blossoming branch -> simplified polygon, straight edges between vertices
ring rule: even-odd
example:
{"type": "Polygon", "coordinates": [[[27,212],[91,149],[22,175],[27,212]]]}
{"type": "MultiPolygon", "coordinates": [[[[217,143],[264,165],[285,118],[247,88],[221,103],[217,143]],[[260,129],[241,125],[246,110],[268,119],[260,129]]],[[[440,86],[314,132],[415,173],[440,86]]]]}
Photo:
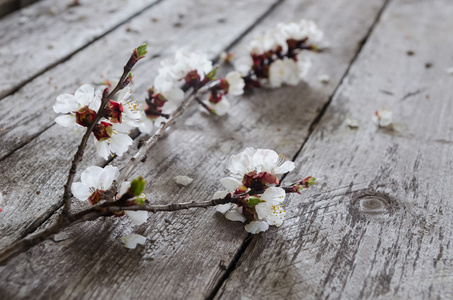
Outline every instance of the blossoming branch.
{"type": "MultiPolygon", "coordinates": [[[[122,76],[110,93],[111,85],[100,92],[87,84],[80,86],[74,94],[63,94],[58,97],[53,108],[56,113],[62,114],[55,119],[56,123],[71,130],[85,130],[71,165],[63,196],[63,210],[55,223],[40,232],[29,235],[0,252],[0,262],[5,262],[71,225],[105,216],[128,216],[136,226],[146,222],[149,212],[167,211],[214,206],[230,220],[244,222],[246,231],[254,234],[267,230],[271,225],[280,226],[285,218],[284,201],[286,193],[299,193],[313,184],[315,179],[308,177],[285,187],[281,187],[277,175],[291,171],[296,167],[293,163],[272,150],[248,148],[236,155],[231,156],[228,167],[230,171],[229,176],[220,180],[225,189],[215,193],[211,201],[161,205],[151,205],[144,194],[145,182],[141,177],[131,181],[127,180],[135,167],[146,160],[146,154],[150,149],[192,102],[197,102],[212,115],[224,115],[230,105],[225,95],[241,95],[245,88],[264,86],[277,87],[283,84],[296,84],[310,68],[309,60],[303,56],[303,50],[317,50],[316,43],[322,39],[322,33],[312,21],[302,21],[298,23],[278,24],[276,29],[250,42],[250,58],[246,64],[238,65],[239,70],[245,66],[246,74],[235,71],[229,73],[223,78],[215,78],[217,70],[205,54],[181,50],[176,53],[174,58],[162,62],[153,85],[148,91],[144,102],[138,102],[132,99],[132,91],[128,86],[133,77],[131,72],[136,63],[147,53],[146,44],[135,49],[124,67],[122,76]],[[137,128],[149,136],[121,171],[117,167],[109,165],[104,168],[92,165],[81,172],[80,181],[74,182],[78,166],[83,157],[88,142],[91,137],[98,154],[105,159],[112,155],[122,156],[133,142],[128,134],[132,128],[137,128]],[[72,197],[88,202],[92,206],[78,212],[71,212],[72,197]]],[[[127,248],[135,248],[137,243],[143,244],[146,238],[135,234],[121,238],[127,248]]]]}

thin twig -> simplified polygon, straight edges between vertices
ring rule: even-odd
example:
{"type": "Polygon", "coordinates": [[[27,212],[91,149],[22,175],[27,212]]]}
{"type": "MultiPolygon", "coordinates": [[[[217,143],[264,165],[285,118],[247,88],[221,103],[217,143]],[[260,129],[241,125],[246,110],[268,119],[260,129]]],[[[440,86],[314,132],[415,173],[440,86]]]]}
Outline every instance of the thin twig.
{"type": "Polygon", "coordinates": [[[89,138],[99,120],[102,118],[102,111],[105,107],[110,99],[120,90],[125,87],[122,86],[124,81],[131,70],[127,65],[123,68],[123,73],[118,83],[112,92],[102,98],[100,107],[95,117],[89,126],[88,126],[72,162],[68,177],[64,189],[63,200],[64,204],[61,216],[63,218],[68,218],[70,215],[70,210],[72,202],[72,195],[71,188],[77,169],[78,164],[79,164],[83,157],[85,148],[86,148],[89,138]]]}
{"type": "Polygon", "coordinates": [[[142,144],[138,152],[130,159],[126,165],[121,171],[120,177],[115,182],[121,182],[126,180],[131,174],[133,170],[141,160],[145,157],[148,150],[152,148],[157,141],[164,135],[165,131],[169,126],[173,125],[178,117],[182,115],[189,105],[193,102],[196,97],[197,92],[195,89],[190,96],[186,98],[183,102],[171,115],[167,122],[161,124],[158,130],[142,144]]]}
{"type": "MultiPolygon", "coordinates": [[[[124,199],[125,195],[121,198],[115,201],[109,201],[96,205],[65,218],[60,218],[52,225],[46,229],[28,236],[17,241],[0,252],[0,265],[6,264],[11,259],[19,254],[27,251],[36,245],[68,227],[75,224],[96,219],[103,216],[112,216],[114,213],[124,211],[147,211],[155,213],[158,212],[168,212],[188,209],[193,208],[206,208],[222,204],[233,203],[238,204],[241,199],[248,194],[250,196],[264,193],[264,190],[258,191],[250,190],[240,194],[228,194],[225,198],[211,200],[202,202],[195,202],[179,203],[164,205],[126,206],[125,205],[127,199],[124,199]]],[[[282,187],[286,193],[294,193],[294,191],[290,187],[282,187]]]]}
{"type": "Polygon", "coordinates": [[[96,219],[103,216],[111,216],[114,212],[118,212],[126,210],[135,211],[166,212],[174,211],[193,208],[205,208],[221,204],[232,203],[237,203],[237,197],[226,197],[222,199],[218,199],[202,202],[193,202],[176,204],[162,205],[136,206],[120,206],[124,203],[122,199],[112,202],[106,202],[100,205],[97,205],[72,215],[65,219],[59,219],[52,225],[43,231],[33,234],[14,243],[0,252],[0,265],[4,264],[14,257],[22,253],[27,251],[36,245],[57,233],[70,226],[79,223],[96,219]]]}

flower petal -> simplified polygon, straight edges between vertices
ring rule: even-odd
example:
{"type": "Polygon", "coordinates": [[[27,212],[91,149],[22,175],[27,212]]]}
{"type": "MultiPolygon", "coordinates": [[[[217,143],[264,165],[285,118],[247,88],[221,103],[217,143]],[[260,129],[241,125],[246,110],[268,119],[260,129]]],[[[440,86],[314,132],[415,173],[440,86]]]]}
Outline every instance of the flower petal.
{"type": "Polygon", "coordinates": [[[133,141],[127,134],[117,133],[118,134],[112,136],[111,141],[109,147],[112,152],[117,154],[118,156],[122,156],[124,152],[126,152],[129,146],[132,145],[133,141]]]}
{"type": "Polygon", "coordinates": [[[233,206],[233,204],[229,203],[225,204],[221,204],[216,206],[216,210],[219,212],[224,214],[230,210],[233,206]]]}
{"type": "Polygon", "coordinates": [[[268,230],[269,226],[269,225],[267,222],[263,221],[253,221],[246,225],[245,226],[245,230],[250,233],[255,234],[268,230]]]}
{"type": "Polygon", "coordinates": [[[230,177],[227,177],[220,179],[221,184],[229,191],[233,192],[235,190],[242,185],[242,182],[234,178],[230,177]]]}
{"type": "Polygon", "coordinates": [[[285,161],[283,164],[275,168],[274,173],[275,174],[281,174],[286,173],[292,171],[295,167],[295,166],[294,162],[290,161],[285,161]]]}
{"type": "Polygon", "coordinates": [[[96,147],[97,153],[106,160],[107,160],[109,155],[110,155],[110,151],[107,143],[109,142],[105,141],[100,142],[95,138],[94,137],[94,142],[96,147]]]}
{"type": "Polygon", "coordinates": [[[148,217],[148,212],[146,211],[125,211],[125,214],[129,216],[134,224],[136,225],[140,225],[146,222],[148,217]]]}
{"type": "Polygon", "coordinates": [[[61,94],[63,95],[59,95],[56,99],[56,103],[53,106],[54,111],[57,113],[67,113],[77,111],[79,107],[78,106],[74,96],[70,94],[61,94]]]}
{"type": "Polygon", "coordinates": [[[127,192],[128,189],[130,188],[131,184],[130,182],[122,182],[119,193],[118,194],[117,199],[118,199],[127,192]]]}
{"type": "Polygon", "coordinates": [[[229,169],[231,173],[241,175],[241,176],[253,170],[255,166],[253,162],[253,156],[256,152],[255,148],[249,147],[242,152],[236,155],[232,155],[229,160],[229,162],[228,169],[229,169]]]}
{"type": "Polygon", "coordinates": [[[283,202],[285,198],[285,194],[286,196],[285,190],[279,187],[270,187],[261,195],[261,199],[265,200],[267,202],[266,203],[274,205],[275,204],[279,204],[283,202]]]}
{"type": "Polygon", "coordinates": [[[193,179],[187,176],[175,176],[174,179],[175,182],[180,185],[186,186],[190,184],[192,181],[193,183],[193,179]]]}
{"type": "Polygon", "coordinates": [[[216,194],[214,194],[212,199],[222,199],[226,197],[226,195],[230,192],[226,190],[222,191],[218,191],[214,193],[216,194]]]}
{"type": "Polygon", "coordinates": [[[247,219],[242,213],[242,209],[238,207],[233,209],[232,209],[225,214],[225,218],[232,221],[236,221],[244,223],[247,219]]]}
{"type": "Polygon", "coordinates": [[[96,166],[89,166],[91,167],[87,167],[82,173],[81,176],[81,180],[83,184],[89,187],[93,187],[97,189],[99,188],[99,185],[101,177],[103,172],[103,168],[96,166]]]}
{"type": "Polygon", "coordinates": [[[236,71],[232,71],[227,74],[225,78],[227,81],[229,85],[228,93],[232,95],[237,95],[235,96],[241,95],[244,93],[244,89],[245,83],[240,73],[236,71]]]}
{"type": "Polygon", "coordinates": [[[143,133],[149,134],[152,132],[154,125],[153,121],[144,115],[141,120],[142,126],[139,127],[139,130],[143,133]]]}
{"type": "Polygon", "coordinates": [[[273,173],[275,167],[276,169],[279,157],[279,156],[275,151],[267,149],[258,149],[254,155],[253,156],[253,161],[256,168],[257,172],[266,172],[273,173]]]}
{"type": "Polygon", "coordinates": [[[66,115],[58,116],[55,120],[56,123],[64,127],[73,127],[77,126],[75,115],[70,114],[66,115]]]}
{"type": "Polygon", "coordinates": [[[78,199],[82,201],[86,201],[92,193],[89,188],[89,187],[85,185],[81,182],[74,182],[71,187],[71,191],[74,196],[78,199]]]}
{"type": "Polygon", "coordinates": [[[81,107],[88,106],[94,98],[95,94],[94,93],[94,88],[88,84],[84,84],[78,88],[74,95],[77,102],[81,107]]]}
{"type": "Polygon", "coordinates": [[[215,111],[218,116],[222,116],[228,113],[228,111],[230,107],[230,103],[225,96],[223,96],[221,101],[215,104],[208,102],[206,104],[215,111]]]}
{"type": "Polygon", "coordinates": [[[146,237],[136,234],[131,234],[120,238],[126,248],[131,249],[135,249],[137,245],[137,244],[144,245],[146,240],[146,237]]]}
{"type": "Polygon", "coordinates": [[[242,213],[235,209],[231,209],[233,210],[228,211],[225,215],[226,218],[232,221],[236,221],[245,222],[246,220],[246,218],[242,213]]]}
{"type": "Polygon", "coordinates": [[[108,190],[112,184],[115,179],[119,177],[119,172],[118,168],[114,166],[108,165],[103,170],[99,179],[99,185],[101,185],[97,188],[104,190],[108,190]]]}

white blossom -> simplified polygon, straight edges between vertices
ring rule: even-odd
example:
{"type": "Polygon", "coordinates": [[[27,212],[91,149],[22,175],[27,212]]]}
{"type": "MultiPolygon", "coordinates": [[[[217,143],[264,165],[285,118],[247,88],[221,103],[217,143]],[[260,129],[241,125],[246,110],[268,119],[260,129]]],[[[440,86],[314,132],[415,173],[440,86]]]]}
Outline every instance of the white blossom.
{"type": "Polygon", "coordinates": [[[392,123],[392,113],[390,110],[382,109],[378,109],[373,116],[373,121],[380,127],[387,127],[391,125],[392,123]]]}
{"type": "Polygon", "coordinates": [[[175,176],[174,179],[175,182],[180,185],[186,186],[193,182],[193,179],[187,176],[175,176]]]}
{"type": "Polygon", "coordinates": [[[139,107],[138,102],[133,100],[132,97],[133,93],[129,87],[123,89],[118,93],[117,102],[121,104],[123,108],[122,119],[122,123],[130,127],[142,127],[141,121],[143,114],[143,110],[139,107]]]}
{"type": "Polygon", "coordinates": [[[302,40],[307,39],[309,44],[316,44],[322,41],[324,34],[319,28],[313,21],[303,19],[297,23],[293,22],[287,23],[280,23],[276,26],[279,38],[286,40],[293,39],[298,41],[302,40]]]}
{"type": "Polygon", "coordinates": [[[274,36],[271,32],[267,32],[262,36],[255,37],[250,43],[249,46],[250,53],[253,55],[259,55],[263,54],[268,51],[275,50],[280,44],[279,45],[279,40],[276,40],[274,36]]]}
{"type": "Polygon", "coordinates": [[[60,116],[55,119],[55,122],[60,125],[66,127],[83,127],[76,123],[76,112],[80,109],[86,106],[93,111],[97,112],[100,106],[101,102],[101,92],[95,92],[95,90],[91,85],[86,84],[79,87],[74,94],[63,94],[57,97],[56,102],[53,107],[53,109],[56,113],[60,113],[65,115],[60,116]]]}
{"type": "Polygon", "coordinates": [[[94,143],[98,154],[105,159],[108,159],[109,155],[115,154],[121,157],[125,153],[130,145],[132,145],[133,141],[126,132],[130,129],[127,125],[123,124],[115,123],[112,126],[112,135],[107,139],[100,141],[93,137],[94,143]]]}
{"type": "Polygon", "coordinates": [[[228,169],[230,170],[231,174],[240,176],[242,178],[243,175],[255,170],[259,173],[262,172],[266,172],[274,174],[282,174],[293,170],[295,166],[293,162],[289,161],[282,156],[277,154],[275,151],[267,149],[260,149],[256,150],[253,148],[249,147],[242,152],[236,155],[230,157],[228,169]]]}
{"type": "Polygon", "coordinates": [[[282,188],[278,187],[270,187],[261,195],[261,199],[265,201],[258,204],[255,207],[259,219],[266,221],[270,225],[280,226],[283,222],[286,213],[281,205],[285,198],[285,192],[282,188]]]}
{"type": "Polygon", "coordinates": [[[252,221],[244,226],[247,232],[254,234],[268,230],[269,226],[269,224],[265,221],[259,220],[257,221],[252,221]]]}
{"type": "MultiPolygon", "coordinates": [[[[226,218],[232,221],[236,221],[245,222],[246,220],[245,216],[242,213],[242,209],[235,204],[231,203],[221,204],[216,206],[216,210],[224,214],[226,218]]],[[[234,193],[235,190],[242,185],[242,182],[232,177],[227,177],[220,180],[221,183],[226,190],[217,191],[214,195],[212,199],[222,199],[226,197],[228,193],[234,193]]]]}
{"type": "Polygon", "coordinates": [[[74,196],[81,201],[85,201],[96,192],[103,192],[109,189],[113,182],[119,175],[119,171],[117,167],[111,166],[110,165],[103,168],[96,166],[91,166],[84,170],[81,175],[81,182],[74,182],[71,187],[71,191],[74,196]]]}
{"type": "MultiPolygon", "coordinates": [[[[155,86],[155,93],[160,93],[167,100],[161,109],[163,114],[170,114],[174,112],[184,99],[184,94],[183,90],[178,87],[174,86],[168,87],[167,90],[163,91],[155,86]]],[[[147,114],[143,114],[141,121],[142,125],[139,130],[144,133],[151,133],[155,123],[158,127],[162,123],[167,121],[169,119],[162,117],[158,117],[154,120],[153,120],[145,115],[147,114]]]]}
{"type": "Polygon", "coordinates": [[[146,237],[143,236],[138,234],[131,234],[120,238],[126,248],[131,249],[135,249],[137,245],[137,244],[144,245],[146,240],[146,237]]]}
{"type": "Polygon", "coordinates": [[[249,53],[244,55],[241,55],[236,57],[233,61],[233,63],[234,69],[244,75],[248,75],[247,74],[251,69],[253,65],[253,60],[249,53]]]}
{"type": "Polygon", "coordinates": [[[269,82],[271,87],[274,88],[281,87],[282,84],[295,85],[299,82],[299,74],[298,63],[291,59],[286,59],[282,60],[278,59],[271,64],[269,70],[269,82]]]}
{"type": "MultiPolygon", "coordinates": [[[[204,101],[205,104],[209,107],[215,111],[216,115],[221,116],[227,114],[230,108],[230,103],[226,97],[227,96],[222,96],[222,99],[217,103],[213,103],[209,101],[204,101]]],[[[207,112],[205,108],[201,107],[200,106],[200,110],[207,112]]]]}
{"type": "Polygon", "coordinates": [[[236,71],[232,71],[227,74],[225,78],[229,85],[228,92],[229,94],[237,96],[243,94],[244,92],[245,83],[240,73],[236,71]]]}
{"type": "Polygon", "coordinates": [[[212,70],[212,62],[207,57],[206,53],[194,52],[189,52],[182,49],[176,52],[174,58],[165,60],[161,62],[161,66],[158,71],[159,73],[155,80],[155,87],[162,92],[167,91],[175,86],[179,80],[183,79],[188,72],[196,70],[202,81],[206,74],[212,70]]]}

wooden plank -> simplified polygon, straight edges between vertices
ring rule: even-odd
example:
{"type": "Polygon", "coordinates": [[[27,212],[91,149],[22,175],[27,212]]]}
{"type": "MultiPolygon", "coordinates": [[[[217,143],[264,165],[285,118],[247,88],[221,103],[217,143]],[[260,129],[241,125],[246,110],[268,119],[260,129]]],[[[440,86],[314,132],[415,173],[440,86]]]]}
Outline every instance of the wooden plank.
{"type": "MultiPolygon", "coordinates": [[[[186,46],[196,49],[205,49],[212,58],[218,55],[233,39],[223,42],[218,37],[230,28],[247,28],[233,22],[237,22],[249,25],[255,19],[242,21],[234,16],[225,18],[218,15],[225,14],[226,8],[220,6],[213,8],[209,5],[199,6],[192,2],[177,3],[172,2],[168,4],[161,3],[141,17],[119,28],[114,36],[109,35],[79,55],[75,55],[70,64],[60,64],[50,71],[37,78],[12,95],[0,101],[0,138],[2,142],[0,146],[0,161],[11,154],[17,149],[23,147],[37,136],[54,124],[55,113],[52,108],[56,97],[64,92],[74,92],[77,85],[83,83],[99,83],[105,80],[108,73],[109,79],[119,77],[125,60],[133,47],[146,41],[149,45],[150,52],[146,59],[136,69],[136,78],[132,87],[138,90],[145,91],[152,80],[147,78],[154,78],[158,63],[162,58],[173,54],[178,47],[186,46]],[[188,33],[199,29],[203,29],[205,36],[194,39],[188,33]],[[198,17],[205,16],[204,20],[213,28],[202,28],[205,23],[189,19],[198,17]],[[216,42],[211,46],[208,38],[216,42]],[[24,106],[34,108],[24,110],[24,106]],[[97,63],[93,63],[93,58],[96,58],[97,63]],[[169,32],[165,36],[161,32],[169,32]],[[208,17],[210,13],[214,15],[208,17]]],[[[257,13],[262,13],[270,4],[278,0],[267,0],[261,4],[257,13]]],[[[238,3],[234,8],[242,9],[248,6],[244,3],[238,3]]],[[[244,13],[241,17],[247,18],[244,13]]]]}
{"type": "MultiPolygon", "coordinates": [[[[83,77],[84,82],[99,82],[102,78],[102,74],[120,74],[134,46],[139,44],[137,34],[124,34],[128,27],[139,28],[148,34],[150,53],[134,71],[135,78],[133,87],[145,92],[156,74],[161,58],[174,54],[163,52],[174,47],[195,44],[202,50],[206,50],[211,57],[217,55],[251,25],[274,4],[275,0],[261,1],[260,10],[256,10],[253,14],[243,9],[245,5],[241,3],[234,4],[228,3],[204,5],[199,11],[191,10],[196,3],[179,0],[173,0],[158,4],[154,8],[129,24],[117,29],[106,38],[99,41],[73,57],[67,62],[58,66],[26,86],[19,93],[23,96],[13,99],[6,99],[0,103],[18,100],[13,106],[26,107],[24,100],[32,102],[30,110],[11,109],[9,113],[18,116],[18,122],[12,117],[8,118],[25,132],[31,131],[40,126],[46,130],[39,137],[2,161],[0,168],[0,185],[8,194],[9,202],[0,221],[0,227],[3,234],[0,238],[0,245],[9,244],[31,226],[33,230],[49,216],[60,204],[60,192],[65,180],[75,147],[80,141],[80,137],[68,134],[67,130],[57,125],[49,127],[56,115],[51,108],[55,101],[54,91],[44,84],[49,77],[58,78],[59,94],[68,86],[72,92],[83,77]],[[174,27],[172,21],[150,22],[151,19],[172,20],[182,14],[187,18],[182,26],[174,27]],[[222,12],[229,16],[236,10],[244,11],[231,16],[228,21],[220,23],[215,12],[222,12]],[[99,53],[105,54],[99,64],[85,64],[99,53]],[[55,166],[55,172],[46,174],[49,165],[55,166]],[[238,22],[247,16],[254,16],[246,22],[238,22]],[[67,70],[77,70],[77,77],[67,70]],[[16,218],[19,212],[24,215],[23,219],[16,218]],[[31,197],[35,199],[34,204],[28,204],[31,197]],[[161,32],[168,32],[166,36],[161,36],[161,32]],[[189,36],[192,31],[199,34],[189,36]],[[158,54],[160,59],[152,58],[158,54]],[[16,188],[19,183],[21,188],[16,188]],[[239,23],[234,27],[230,26],[239,23]]],[[[104,160],[98,157],[91,146],[87,153],[94,153],[90,158],[87,154],[84,164],[103,164],[104,160]]],[[[11,141],[5,138],[3,146],[7,148],[11,141]]],[[[10,131],[17,133],[17,128],[10,131]]],[[[10,135],[12,140],[15,134],[10,135]]]]}
{"type": "Polygon", "coordinates": [[[280,229],[253,238],[234,271],[219,291],[217,299],[447,299],[453,298],[452,203],[452,143],[451,98],[453,78],[446,73],[446,67],[452,64],[451,51],[453,40],[446,38],[451,35],[453,7],[449,1],[410,1],[398,0],[391,3],[326,112],[297,159],[298,165],[303,166],[298,174],[288,176],[286,183],[308,173],[322,178],[316,189],[305,195],[303,204],[295,197],[291,197],[288,206],[289,218],[280,229]],[[394,129],[378,128],[371,120],[374,110],[385,108],[393,110],[394,129]],[[361,125],[355,130],[348,129],[345,119],[349,116],[357,119],[361,125]]]}
{"type": "MultiPolygon", "coordinates": [[[[95,298],[196,298],[205,298],[211,294],[247,235],[241,224],[229,222],[211,209],[151,215],[148,223],[132,230],[127,219],[108,219],[81,225],[66,231],[51,241],[45,242],[1,268],[0,277],[5,284],[0,287],[0,295],[26,297],[32,294],[36,297],[95,298]],[[124,249],[117,238],[133,231],[148,236],[147,247],[133,251],[124,249]],[[57,264],[49,264],[49,260],[61,262],[57,264]]],[[[302,12],[319,23],[333,44],[338,45],[328,52],[315,57],[314,69],[308,83],[273,91],[263,90],[233,101],[234,105],[230,115],[221,118],[203,117],[196,107],[191,108],[183,121],[175,126],[169,135],[153,148],[146,163],[136,170],[136,174],[144,175],[149,184],[148,197],[151,201],[163,203],[209,198],[220,185],[216,179],[226,175],[226,158],[248,146],[272,148],[283,154],[294,155],[307,135],[309,125],[333,93],[383,4],[383,1],[349,1],[345,11],[345,3],[325,1],[301,1],[291,0],[276,8],[250,35],[255,35],[279,21],[300,18],[302,12]],[[183,188],[174,184],[173,177],[183,174],[196,179],[190,186],[183,188]],[[325,86],[316,77],[326,73],[331,76],[331,82],[325,86]],[[358,14],[361,22],[345,22],[358,14]]],[[[24,198],[31,195],[35,174],[40,174],[43,188],[41,206],[48,206],[42,211],[34,203],[28,214],[51,210],[58,187],[65,173],[69,158],[55,154],[67,152],[74,139],[62,138],[64,133],[56,127],[52,127],[22,149],[17,151],[3,162],[5,169],[14,168],[13,162],[18,162],[14,174],[29,167],[35,169],[26,175],[30,189],[20,196],[10,182],[14,209],[24,210],[24,198]],[[30,161],[41,159],[55,167],[48,182],[30,161]],[[23,164],[19,158],[31,155],[23,164]],[[47,156],[45,149],[56,149],[47,156]]],[[[243,14],[230,3],[224,3],[225,14],[231,22],[227,32],[235,31],[252,14],[257,15],[257,6],[250,6],[243,14]],[[228,12],[230,8],[235,10],[234,14],[228,12]]],[[[217,46],[227,35],[210,27],[208,39],[196,41],[193,33],[181,38],[185,41],[191,40],[200,48],[218,52],[223,46],[217,46]]],[[[136,69],[136,79],[152,73],[150,63],[136,69]]],[[[22,210],[23,217],[17,227],[22,229],[28,213],[22,210]]],[[[144,89],[146,83],[137,83],[136,90],[144,89]]],[[[99,161],[88,156],[86,164],[99,161]]],[[[124,161],[115,159],[114,164],[121,165],[124,161]]],[[[77,201],[76,207],[82,207],[77,201]]]]}
{"type": "Polygon", "coordinates": [[[2,80],[0,84],[0,99],[10,94],[38,75],[66,59],[119,25],[127,21],[133,16],[149,8],[158,1],[148,0],[133,0],[111,1],[107,0],[93,1],[80,1],[81,5],[73,6],[71,1],[43,0],[0,19],[0,27],[2,31],[0,38],[0,76],[2,80]]]}
{"type": "Polygon", "coordinates": [[[21,8],[25,7],[38,1],[40,0],[0,0],[0,18],[21,8]]]}

